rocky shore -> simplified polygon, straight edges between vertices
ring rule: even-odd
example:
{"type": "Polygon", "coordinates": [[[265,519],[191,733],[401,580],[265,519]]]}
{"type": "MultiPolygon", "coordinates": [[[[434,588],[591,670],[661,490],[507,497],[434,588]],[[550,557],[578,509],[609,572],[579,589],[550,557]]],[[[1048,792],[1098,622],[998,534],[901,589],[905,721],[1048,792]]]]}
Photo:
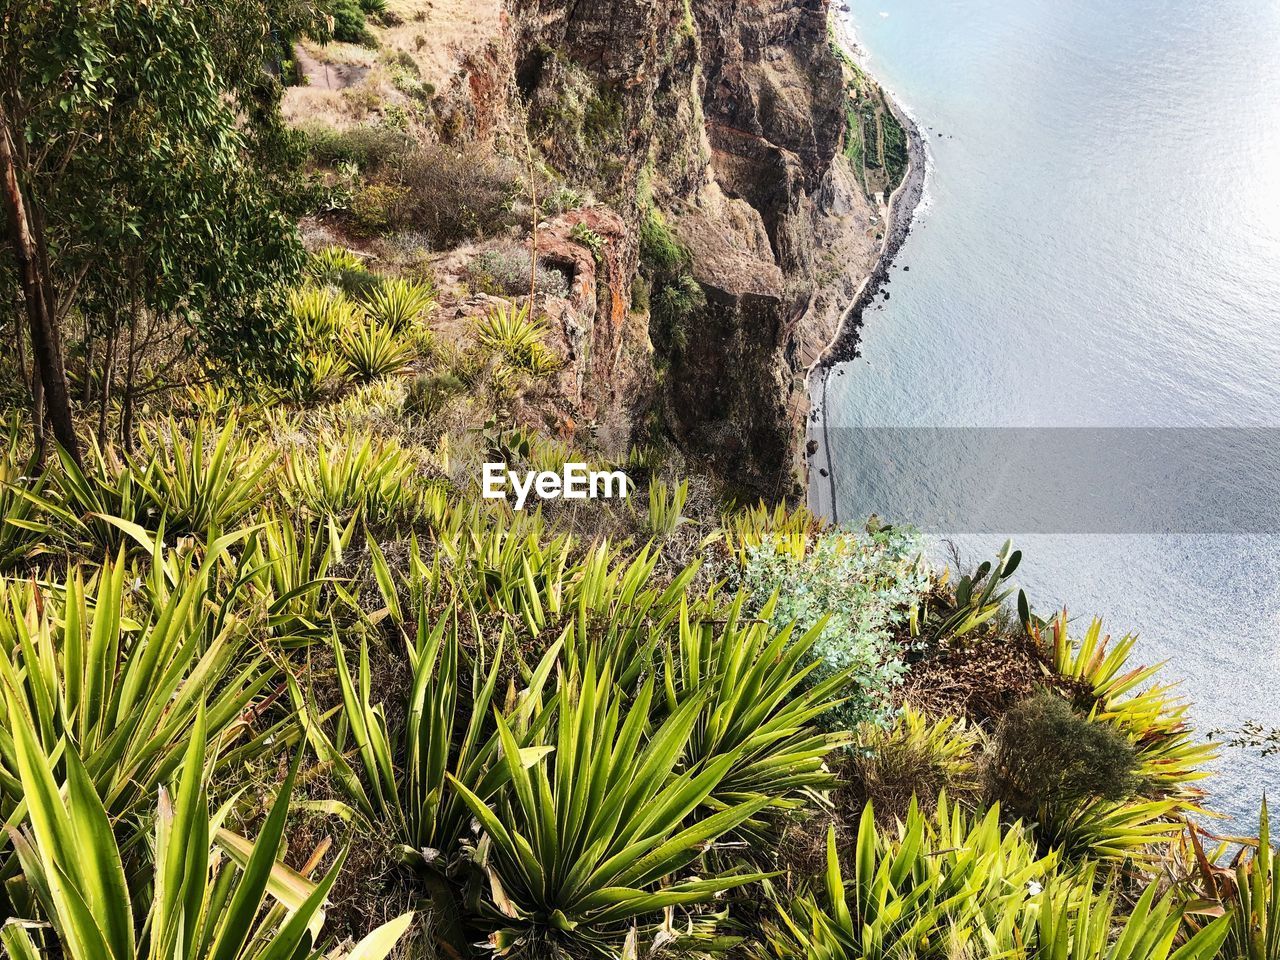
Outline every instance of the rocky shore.
{"type": "MultiPolygon", "coordinates": [[[[811,510],[836,522],[840,519],[827,419],[827,385],[834,366],[857,357],[865,311],[874,303],[890,278],[890,271],[903,244],[910,233],[916,211],[922,199],[928,165],[928,153],[924,138],[915,122],[886,90],[886,100],[907,135],[909,162],[905,177],[888,200],[884,237],[879,257],[842,316],[835,335],[808,370],[807,387],[809,414],[804,420],[808,503],[811,510]]],[[[860,60],[859,50],[849,24],[838,14],[833,14],[833,24],[838,41],[850,59],[860,60]]]]}

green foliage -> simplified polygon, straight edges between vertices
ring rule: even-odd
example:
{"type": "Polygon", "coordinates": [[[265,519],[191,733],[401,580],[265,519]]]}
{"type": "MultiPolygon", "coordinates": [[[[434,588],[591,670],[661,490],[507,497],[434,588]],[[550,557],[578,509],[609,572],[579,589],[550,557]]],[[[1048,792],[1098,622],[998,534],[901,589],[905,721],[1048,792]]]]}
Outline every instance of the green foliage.
{"type": "Polygon", "coordinates": [[[1114,731],[1131,745],[1136,762],[1133,772],[1141,788],[1124,800],[1083,802],[1061,808],[1043,827],[1047,840],[1058,843],[1074,855],[1113,860],[1153,859],[1178,834],[1178,815],[1197,812],[1202,792],[1193,785],[1207,775],[1201,766],[1216,754],[1215,744],[1198,742],[1186,718],[1187,704],[1173,696],[1172,686],[1150,683],[1161,667],[1133,667],[1127,662],[1137,637],[1125,636],[1111,649],[1098,620],[1093,621],[1078,642],[1070,637],[1065,611],[1050,626],[1051,636],[1046,643],[1041,627],[1033,625],[1033,634],[1048,654],[1053,669],[1048,678],[1061,677],[1079,710],[1086,711],[1090,721],[1114,731]]]}
{"type": "Polygon", "coordinates": [[[913,956],[999,956],[1037,960],[1212,960],[1227,932],[1225,920],[1215,922],[1175,949],[1182,911],[1170,895],[1156,901],[1157,886],[1147,887],[1128,919],[1119,917],[1115,897],[1095,895],[1092,870],[1073,880],[1058,873],[1055,855],[1039,857],[1017,824],[1002,832],[996,808],[974,823],[943,799],[935,819],[927,820],[913,807],[893,837],[878,832],[872,807],[864,810],[854,849],[854,877],[846,882],[833,829],[828,834],[824,900],[806,894],[779,908],[780,924],[766,931],[764,956],[813,960],[869,960],[900,956],[907,943],[913,956]]]}
{"type": "Polygon", "coordinates": [[[365,13],[365,4],[359,0],[326,0],[326,16],[320,28],[314,31],[317,38],[323,43],[332,40],[368,46],[376,46],[376,41],[366,24],[365,13]]]}
{"type": "Polygon", "coordinates": [[[317,446],[314,457],[303,454],[286,456],[283,471],[285,479],[284,493],[287,500],[309,511],[312,516],[346,520],[358,513],[370,523],[410,521],[418,516],[423,505],[413,482],[416,470],[411,454],[397,443],[339,434],[322,440],[317,446]]]}
{"type": "Polygon", "coordinates": [[[1134,749],[1120,731],[1077,714],[1065,700],[1044,690],[1012,708],[1002,719],[989,769],[992,790],[1006,808],[1018,815],[1050,823],[1055,819],[1054,812],[1095,799],[1117,801],[1129,798],[1143,786],[1136,773],[1137,760],[1134,749]]]}
{"type": "Polygon", "coordinates": [[[827,835],[827,868],[823,884],[824,900],[806,894],[778,907],[779,925],[766,928],[765,956],[819,960],[876,960],[898,956],[902,945],[910,944],[914,956],[1001,955],[1014,947],[1019,932],[1029,926],[1035,914],[1036,890],[1052,876],[1057,863],[1055,855],[1039,856],[1019,824],[1002,830],[997,808],[973,822],[943,797],[934,818],[927,818],[913,805],[895,831],[879,831],[871,805],[863,810],[853,853],[854,876],[846,883],[833,829],[827,835]]]}
{"type": "Polygon", "coordinates": [[[401,372],[413,363],[414,353],[412,346],[404,340],[400,339],[392,326],[375,323],[363,322],[343,332],[340,343],[342,357],[357,379],[365,383],[401,372]]]}
{"type": "Polygon", "coordinates": [[[443,373],[422,373],[411,380],[404,406],[406,412],[431,422],[449,403],[452,399],[466,392],[466,386],[456,375],[450,372],[443,373]]]}
{"type": "Polygon", "coordinates": [[[902,630],[929,581],[921,556],[921,543],[916,535],[896,527],[858,535],[839,529],[820,535],[804,557],[782,551],[769,539],[747,550],[747,562],[741,576],[753,610],[762,610],[775,594],[778,598],[770,620],[779,628],[794,621],[802,632],[825,622],[811,655],[820,663],[813,676],[816,681],[840,674],[848,677],[844,704],[827,714],[823,722],[834,729],[854,730],[863,722],[887,723],[893,712],[889,693],[905,671],[902,652],[895,643],[894,630],[902,630]]]}
{"type": "Polygon", "coordinates": [[[362,124],[339,129],[324,125],[309,126],[304,128],[308,148],[312,158],[318,163],[330,166],[353,164],[366,174],[373,174],[388,169],[401,159],[411,148],[410,141],[403,133],[380,124],[362,124]]]}
{"type": "Polygon", "coordinates": [[[364,236],[376,236],[404,226],[406,222],[405,209],[413,202],[408,188],[397,184],[376,182],[361,187],[352,198],[348,210],[356,230],[364,236]]]}
{"type": "Polygon", "coordinates": [[[356,325],[358,321],[358,308],[342,293],[319,287],[305,286],[291,291],[289,297],[289,308],[298,341],[306,347],[317,347],[322,349],[335,341],[342,332],[356,325]]]}
{"type": "Polygon", "coordinates": [[[1228,911],[1230,927],[1220,955],[1223,960],[1277,960],[1280,956],[1280,850],[1272,846],[1268,805],[1264,796],[1260,813],[1259,835],[1255,841],[1243,843],[1229,867],[1220,866],[1226,843],[1212,856],[1207,856],[1200,845],[1195,827],[1191,826],[1189,831],[1195,854],[1195,861],[1202,887],[1197,905],[1200,913],[1211,916],[1228,911]]]}
{"type": "Polygon", "coordinates": [[[273,370],[283,341],[277,292],[301,267],[302,249],[296,227],[280,206],[288,193],[265,166],[266,127],[278,122],[274,99],[265,95],[261,68],[277,5],[150,3],[56,1],[23,11],[23,27],[0,52],[5,75],[4,106],[19,153],[25,199],[42,225],[39,241],[54,303],[64,315],[79,309],[102,329],[112,329],[138,310],[191,324],[198,335],[186,344],[236,369],[273,370]]]}
{"type": "Polygon", "coordinates": [[[649,301],[652,331],[660,344],[682,350],[687,339],[689,325],[706,304],[705,294],[691,272],[691,258],[689,252],[670,230],[663,215],[656,207],[650,206],[641,222],[640,250],[641,266],[650,283],[649,301]]]}
{"type": "MultiPolygon", "coordinates": [[[[411,675],[402,706],[406,722],[403,728],[389,726],[383,703],[370,703],[376,679],[367,642],[361,642],[358,668],[353,678],[340,640],[333,640],[342,704],[335,732],[331,736],[314,708],[293,685],[302,724],[316,754],[342,788],[347,803],[332,808],[347,820],[358,820],[369,833],[390,831],[402,860],[420,871],[431,870],[443,878],[447,869],[456,868],[460,846],[469,839],[470,814],[457,791],[446,781],[446,775],[456,778],[481,800],[489,800],[510,780],[504,765],[499,762],[498,734],[489,719],[498,683],[501,647],[494,651],[491,667],[476,656],[470,670],[464,670],[456,619],[446,617],[430,628],[425,609],[418,609],[416,637],[405,644],[411,675]]],[[[521,693],[514,717],[529,719],[540,702],[557,653],[553,648],[521,693]]],[[[546,755],[546,748],[522,748],[521,761],[529,766],[546,755]]],[[[390,571],[377,551],[380,584],[391,586],[390,571]]]]}
{"type": "Polygon", "coordinates": [[[63,537],[79,545],[90,545],[112,551],[133,540],[128,531],[158,529],[161,520],[160,511],[147,484],[155,468],[153,463],[122,460],[111,447],[102,448],[92,439],[83,458],[83,466],[79,465],[61,448],[57,450],[59,471],[54,475],[57,484],[38,497],[35,491],[23,491],[23,495],[31,499],[63,537]]]}
{"type": "Polygon", "coordinates": [[[510,303],[493,308],[480,322],[478,329],[478,340],[481,345],[497,353],[514,368],[536,376],[546,376],[560,366],[560,360],[543,341],[550,331],[544,320],[531,318],[528,304],[518,307],[510,303]]]}
{"type": "MultiPolygon", "coordinates": [[[[1019,566],[1022,558],[1021,551],[1013,549],[1011,541],[1006,541],[993,564],[986,560],[971,574],[963,576],[951,596],[935,597],[912,620],[912,633],[933,644],[946,643],[964,636],[997,618],[1016,588],[1009,582],[1019,566]]],[[[1019,607],[1023,622],[1029,624],[1030,614],[1025,594],[1019,594],[1019,607]]]]}
{"type": "MultiPolygon", "coordinates": [[[[205,716],[198,712],[173,795],[162,785],[155,817],[153,878],[137,892],[129,890],[124,849],[114,839],[111,822],[84,762],[74,746],[68,745],[62,760],[42,746],[28,716],[11,706],[10,713],[19,777],[29,805],[31,826],[10,835],[27,880],[54,928],[60,948],[39,948],[28,927],[6,924],[0,937],[13,960],[48,957],[70,960],[140,960],[147,957],[170,957],[182,960],[268,960],[275,957],[321,960],[322,952],[313,948],[324,920],[323,906],[342,866],[341,856],[320,882],[315,884],[279,863],[296,768],[290,771],[256,842],[250,843],[221,827],[225,812],[211,814],[205,783],[205,716]],[[61,795],[57,766],[65,766],[66,797],[61,795]]],[[[407,914],[374,931],[351,952],[322,954],[331,960],[381,960],[389,955],[413,918],[407,914]]]]}
{"type": "Polygon", "coordinates": [[[383,285],[379,276],[369,271],[363,259],[356,254],[343,248],[330,246],[310,256],[307,267],[307,277],[317,285],[334,287],[347,295],[364,299],[383,285]]]}
{"type": "Polygon", "coordinates": [[[377,289],[370,292],[363,300],[364,309],[376,323],[386,327],[396,334],[403,334],[429,317],[435,306],[435,293],[427,284],[407,280],[389,280],[383,282],[377,289]]]}
{"type": "Polygon", "coordinates": [[[263,514],[246,547],[244,566],[250,571],[246,586],[255,592],[266,609],[266,622],[271,638],[282,648],[303,646],[325,638],[327,627],[339,618],[343,602],[335,592],[346,583],[333,575],[351,545],[358,518],[354,516],[343,528],[328,518],[310,521],[297,518],[284,518],[269,513],[263,514]]]}
{"type": "Polygon", "coordinates": [[[273,461],[257,439],[240,429],[236,415],[226,418],[222,431],[216,434],[212,420],[202,417],[185,429],[172,419],[163,434],[142,430],[140,441],[141,454],[150,464],[139,480],[159,511],[168,533],[217,534],[232,527],[255,510],[265,497],[273,461]]]}
{"type": "Polygon", "coordinates": [[[649,505],[647,520],[649,531],[653,536],[660,538],[671,537],[682,526],[693,521],[683,516],[683,511],[688,495],[688,481],[683,481],[673,489],[660,480],[650,484],[648,497],[649,505]]]}
{"type": "MultiPolygon", "coordinates": [[[[88,778],[112,818],[132,817],[174,773],[191,738],[192,725],[202,712],[207,718],[208,738],[229,744],[243,732],[237,719],[271,679],[262,655],[249,652],[248,637],[254,621],[238,610],[239,591],[212,596],[217,568],[240,533],[211,543],[204,558],[157,551],[149,567],[134,570],[122,557],[107,561],[87,579],[80,568],[49,593],[32,584],[0,582],[0,679],[13,730],[24,715],[47,753],[55,751],[64,739],[79,746],[88,778]]],[[[7,749],[0,756],[0,811],[10,819],[25,797],[13,752],[7,749]]],[[[215,767],[236,763],[235,750],[215,759],[215,767]]],[[[269,734],[250,735],[246,749],[269,734]]]]}
{"type": "Polygon", "coordinates": [[[792,508],[782,502],[771,508],[761,502],[754,507],[740,508],[729,512],[722,519],[727,544],[738,564],[744,568],[750,560],[749,552],[767,542],[775,551],[798,562],[802,562],[811,546],[825,527],[825,521],[803,506],[792,508]]]}
{"type": "Polygon", "coordinates": [[[648,721],[654,691],[652,677],[628,705],[614,685],[611,669],[588,662],[582,677],[572,676],[563,684],[554,709],[555,725],[535,724],[527,745],[544,750],[546,757],[527,768],[521,750],[523,726],[496,715],[502,760],[513,787],[490,802],[449,777],[481,825],[488,843],[487,865],[492,879],[484,908],[494,927],[489,942],[500,951],[518,948],[524,956],[544,956],[560,948],[610,956],[609,944],[620,942],[628,928],[668,906],[710,902],[718,892],[760,879],[751,873],[661,882],[696,860],[704,845],[748,820],[767,804],[767,799],[752,799],[686,825],[686,819],[707,799],[734,759],[723,755],[704,768],[677,774],[677,765],[702,707],[701,697],[690,698],[652,730],[648,721]]]}
{"type": "Polygon", "coordinates": [[[931,717],[907,705],[890,728],[867,723],[859,731],[857,744],[849,759],[849,784],[858,799],[874,805],[877,814],[888,822],[905,817],[912,803],[918,803],[927,813],[944,793],[954,798],[973,800],[980,785],[978,756],[984,743],[982,730],[953,717],[931,717]]]}
{"type": "Polygon", "coordinates": [[[42,517],[41,506],[50,474],[41,471],[33,459],[22,454],[22,431],[20,421],[16,415],[9,422],[0,441],[0,574],[40,549],[42,543],[53,531],[42,517]]]}
{"type": "MultiPolygon", "coordinates": [[[[825,734],[813,728],[812,721],[840,704],[839,696],[847,677],[838,674],[818,683],[805,683],[817,665],[810,650],[821,634],[822,623],[800,636],[791,626],[777,631],[768,626],[773,610],[767,607],[758,619],[743,616],[744,596],[740,594],[727,612],[724,623],[691,620],[687,606],[681,608],[678,645],[665,659],[664,679],[668,708],[673,711],[688,700],[703,698],[704,708],[688,744],[685,764],[695,770],[727,755],[735,759],[705,803],[710,810],[719,811],[749,800],[767,799],[769,812],[802,810],[814,790],[831,787],[835,781],[824,761],[829,753],[852,739],[846,734],[825,734]]],[[[764,825],[754,818],[749,825],[755,830],[764,825]]]]}
{"type": "Polygon", "coordinates": [[[575,223],[570,233],[570,239],[588,248],[598,261],[603,254],[605,241],[603,236],[583,222],[575,223]]]}

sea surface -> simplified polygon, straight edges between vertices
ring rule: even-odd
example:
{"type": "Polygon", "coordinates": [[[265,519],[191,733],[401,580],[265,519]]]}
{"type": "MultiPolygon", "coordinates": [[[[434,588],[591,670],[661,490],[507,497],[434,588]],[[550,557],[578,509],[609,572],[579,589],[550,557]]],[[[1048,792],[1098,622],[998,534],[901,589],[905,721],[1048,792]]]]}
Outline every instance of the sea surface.
{"type": "MultiPolygon", "coordinates": [[[[1253,455],[1274,465],[1280,429],[1280,4],[1241,0],[849,0],[849,16],[867,66],[917,121],[931,154],[924,201],[880,299],[865,313],[860,357],[838,367],[827,382],[825,411],[840,519],[883,509],[857,482],[866,448],[856,428],[1104,428],[1120,448],[1130,448],[1125,428],[1197,428],[1175,433],[1193,446],[1219,428],[1246,427],[1228,473],[1242,473],[1241,489],[1271,481],[1247,475],[1253,455]]],[[[1168,661],[1166,674],[1193,703],[1198,730],[1230,728],[1249,720],[1280,724],[1280,516],[1232,518],[1216,526],[1192,510],[1184,523],[1145,519],[1140,503],[1127,524],[1087,516],[1079,532],[1063,521],[1062,501],[1109,498],[1106,485],[1085,492],[1068,486],[1042,529],[1017,510],[1016,530],[977,529],[962,516],[941,529],[971,561],[992,552],[1010,532],[1026,553],[1018,578],[1041,613],[1066,605],[1076,618],[1102,615],[1112,634],[1137,632],[1140,662],[1168,661]]],[[[1210,783],[1211,804],[1241,830],[1253,827],[1262,791],[1280,797],[1280,758],[1227,749],[1210,783]]],[[[1238,496],[1230,482],[1206,489],[1181,450],[1171,470],[1207,511],[1238,496]]],[[[999,489],[958,464],[947,496],[991,505],[999,489]]],[[[1020,473],[1019,448],[1038,459],[1043,449],[1023,431],[992,472],[1020,473]]],[[[1148,504],[1165,496],[1166,475],[1152,482],[1148,504]]]]}

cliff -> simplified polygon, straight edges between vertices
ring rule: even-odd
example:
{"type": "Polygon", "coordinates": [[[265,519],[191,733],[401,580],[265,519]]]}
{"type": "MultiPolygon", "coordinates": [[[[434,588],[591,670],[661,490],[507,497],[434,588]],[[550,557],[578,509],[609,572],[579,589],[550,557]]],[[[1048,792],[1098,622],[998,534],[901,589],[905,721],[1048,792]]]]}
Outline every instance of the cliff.
{"type": "Polygon", "coordinates": [[[419,29],[389,26],[378,39],[403,60],[415,62],[430,94],[424,127],[447,142],[480,141],[519,160],[532,150],[555,176],[590,192],[600,203],[549,217],[540,225],[539,257],[566,276],[570,293],[548,306],[572,364],[562,383],[561,423],[622,425],[604,431],[616,444],[641,421],[659,422],[691,461],[753,494],[774,498],[795,494],[803,471],[802,428],[808,409],[806,374],[836,337],[841,315],[880,257],[887,213],[885,198],[903,173],[894,151],[903,134],[877,87],[839,53],[830,36],[828,0],[479,0],[473,3],[439,0],[414,13],[415,0],[404,0],[405,10],[394,18],[419,29]]]}

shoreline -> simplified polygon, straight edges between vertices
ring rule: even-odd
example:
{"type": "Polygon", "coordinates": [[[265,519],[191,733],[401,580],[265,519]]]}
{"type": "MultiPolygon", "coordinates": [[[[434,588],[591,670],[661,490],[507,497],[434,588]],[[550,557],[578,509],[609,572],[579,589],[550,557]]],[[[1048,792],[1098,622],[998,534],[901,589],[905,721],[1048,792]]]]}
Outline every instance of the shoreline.
{"type": "MultiPolygon", "coordinates": [[[[884,238],[874,266],[842,314],[834,335],[805,374],[810,411],[805,419],[805,449],[815,451],[805,458],[806,503],[813,512],[829,517],[833,523],[839,522],[835,483],[826,419],[827,384],[831,369],[837,364],[857,356],[864,313],[889,279],[889,271],[911,230],[916,212],[922,199],[928,166],[927,147],[918,127],[889,90],[881,85],[886,103],[907,134],[908,166],[902,181],[889,197],[884,238]],[[815,483],[815,469],[821,482],[815,483]]],[[[838,13],[832,13],[834,37],[844,53],[861,65],[864,61],[849,22],[838,13]]]]}

